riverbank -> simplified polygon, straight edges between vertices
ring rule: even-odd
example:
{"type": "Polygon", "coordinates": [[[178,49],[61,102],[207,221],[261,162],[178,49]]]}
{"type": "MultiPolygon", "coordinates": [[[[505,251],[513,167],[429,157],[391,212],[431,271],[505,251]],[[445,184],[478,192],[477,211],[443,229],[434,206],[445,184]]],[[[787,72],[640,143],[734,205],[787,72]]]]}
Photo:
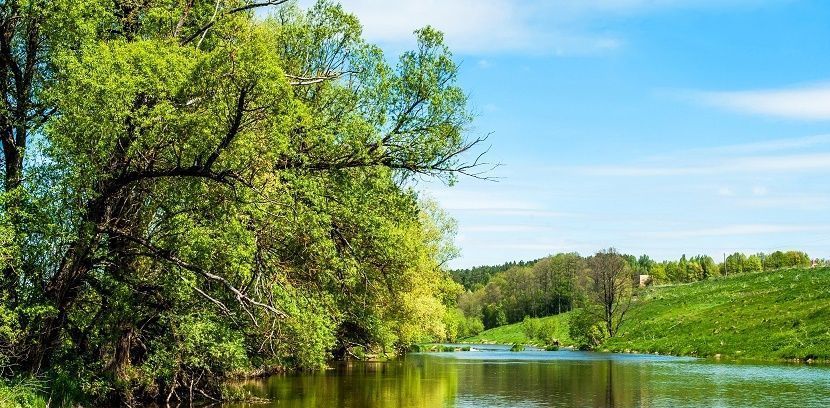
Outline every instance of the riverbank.
{"type": "MultiPolygon", "coordinates": [[[[695,283],[649,288],[639,294],[632,306],[618,336],[607,340],[597,349],[602,351],[652,353],[731,360],[786,361],[830,361],[830,282],[830,268],[792,269],[715,278],[695,283]]],[[[498,344],[531,343],[523,333],[521,322],[488,330],[474,337],[463,339],[464,343],[494,343],[498,344]]],[[[558,332],[568,333],[568,314],[543,318],[556,319],[558,332]]],[[[569,338],[561,334],[563,345],[568,345],[569,338]]]]}
{"type": "MultiPolygon", "coordinates": [[[[461,343],[480,344],[502,344],[506,345],[519,344],[523,344],[542,347],[546,345],[537,340],[531,339],[526,334],[522,322],[512,324],[493,328],[482,332],[475,336],[467,338],[461,340],[461,343]]],[[[568,334],[570,312],[536,319],[540,324],[555,328],[552,337],[559,341],[560,346],[571,346],[575,344],[568,334]]]]}

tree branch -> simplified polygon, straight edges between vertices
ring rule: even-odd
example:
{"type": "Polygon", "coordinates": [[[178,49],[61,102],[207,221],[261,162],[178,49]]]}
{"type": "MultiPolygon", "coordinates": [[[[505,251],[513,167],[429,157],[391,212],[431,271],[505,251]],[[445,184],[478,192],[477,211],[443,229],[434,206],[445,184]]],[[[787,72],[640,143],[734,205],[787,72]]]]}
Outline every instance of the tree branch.
{"type": "Polygon", "coordinates": [[[309,76],[311,77],[293,75],[289,74],[284,75],[291,80],[289,83],[294,86],[301,86],[314,84],[336,79],[350,73],[355,73],[352,71],[346,71],[342,72],[327,73],[317,76],[309,76]]]}
{"type": "MultiPolygon", "coordinates": [[[[245,11],[268,6],[276,6],[287,2],[289,0],[270,0],[266,1],[258,2],[248,4],[231,9],[225,12],[223,16],[226,16],[245,11]]],[[[212,27],[214,26],[217,20],[214,18],[195,32],[183,40],[182,39],[181,45],[183,46],[188,44],[200,36],[212,27]]]]}
{"type": "Polygon", "coordinates": [[[220,283],[227,289],[234,294],[238,301],[242,304],[247,303],[265,309],[280,318],[286,318],[288,314],[277,309],[271,305],[263,303],[251,298],[238,289],[225,278],[207,271],[196,265],[187,262],[179,258],[170,250],[158,247],[143,238],[133,236],[114,229],[106,229],[101,232],[126,239],[142,246],[153,253],[154,255],[167,261],[174,265],[197,274],[208,280],[220,283]]]}

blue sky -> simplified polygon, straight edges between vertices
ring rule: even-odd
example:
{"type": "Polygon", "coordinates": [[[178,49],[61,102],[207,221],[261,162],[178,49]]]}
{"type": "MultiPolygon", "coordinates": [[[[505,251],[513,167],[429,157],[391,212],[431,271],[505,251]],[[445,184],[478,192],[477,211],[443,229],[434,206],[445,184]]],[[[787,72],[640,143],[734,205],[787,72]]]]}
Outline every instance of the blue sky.
{"type": "Polygon", "coordinates": [[[399,1],[343,0],[343,5],[363,21],[366,36],[392,53],[412,45],[411,30],[430,23],[443,31],[461,66],[460,81],[478,115],[470,136],[492,133],[489,160],[503,165],[491,174],[501,179],[496,183],[464,179],[451,188],[424,182],[420,187],[439,201],[459,222],[457,242],[463,253],[452,265],[458,267],[535,258],[562,251],[591,252],[612,246],[622,251],[662,259],[702,253],[721,259],[723,252],[750,252],[800,248],[817,257],[830,257],[830,91],[830,1],[761,0],[403,0],[399,1]]]}

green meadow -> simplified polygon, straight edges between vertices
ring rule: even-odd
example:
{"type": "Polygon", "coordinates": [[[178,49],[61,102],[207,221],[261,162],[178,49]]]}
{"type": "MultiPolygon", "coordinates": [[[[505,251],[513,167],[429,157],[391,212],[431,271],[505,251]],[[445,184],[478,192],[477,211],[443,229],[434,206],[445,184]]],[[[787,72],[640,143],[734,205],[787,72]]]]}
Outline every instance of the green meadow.
{"type": "MultiPolygon", "coordinates": [[[[741,360],[830,360],[830,268],[790,269],[714,278],[694,283],[649,288],[639,293],[633,302],[618,336],[606,340],[599,349],[604,351],[654,353],[741,360]]],[[[486,330],[476,336],[464,339],[464,343],[535,344],[525,334],[522,322],[486,330]]],[[[568,320],[570,312],[538,319],[544,321],[555,322],[556,336],[564,347],[573,344],[568,334],[568,320]]]]}

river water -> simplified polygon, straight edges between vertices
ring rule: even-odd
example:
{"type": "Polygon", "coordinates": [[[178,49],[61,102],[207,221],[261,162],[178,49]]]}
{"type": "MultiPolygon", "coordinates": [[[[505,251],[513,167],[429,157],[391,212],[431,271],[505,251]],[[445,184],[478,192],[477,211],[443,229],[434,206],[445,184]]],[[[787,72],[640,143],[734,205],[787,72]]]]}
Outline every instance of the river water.
{"type": "Polygon", "coordinates": [[[279,375],[246,382],[245,387],[271,402],[259,404],[225,404],[225,408],[270,407],[546,407],[830,407],[830,368],[797,365],[733,364],[664,356],[560,351],[553,352],[537,351],[511,352],[503,346],[473,346],[480,351],[445,353],[416,353],[391,362],[360,362],[342,363],[324,372],[279,375]]]}

